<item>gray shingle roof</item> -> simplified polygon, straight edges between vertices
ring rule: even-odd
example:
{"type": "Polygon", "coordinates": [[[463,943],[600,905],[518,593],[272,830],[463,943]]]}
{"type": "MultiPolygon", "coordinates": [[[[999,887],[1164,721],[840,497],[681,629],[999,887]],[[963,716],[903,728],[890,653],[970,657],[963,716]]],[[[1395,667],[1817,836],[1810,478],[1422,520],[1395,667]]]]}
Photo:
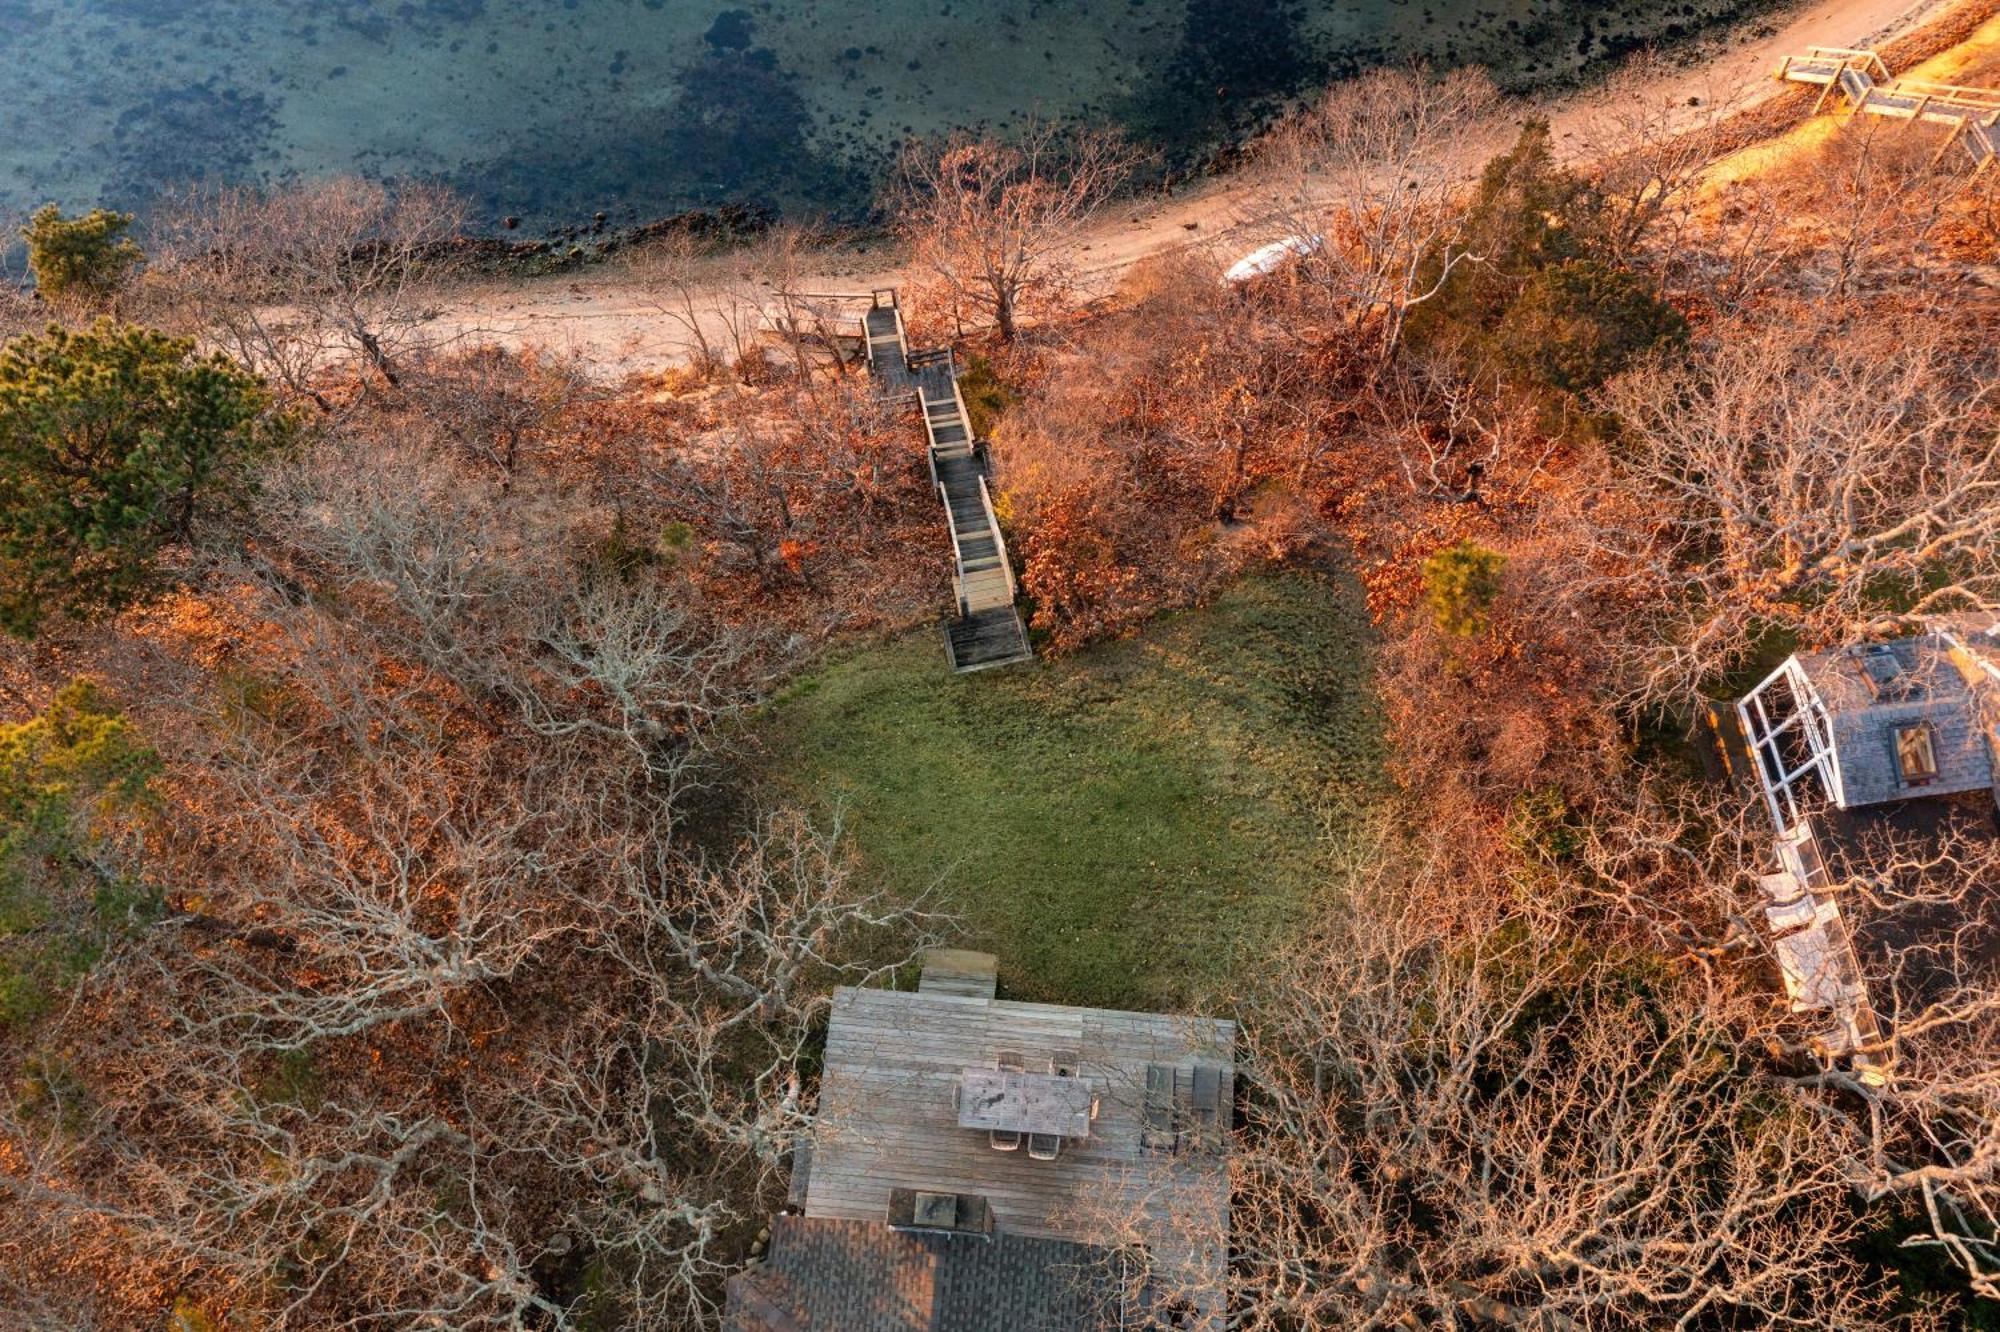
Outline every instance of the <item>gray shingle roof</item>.
{"type": "Polygon", "coordinates": [[[775,1219],[766,1261],[731,1280],[725,1332],[1095,1332],[1116,1327],[1116,1284],[1110,1252],[1073,1242],[1000,1233],[992,1237],[922,1235],[897,1231],[880,1222],[782,1216],[775,1219]]]}
{"type": "Polygon", "coordinates": [[[1982,721],[1981,688],[1975,689],[1943,640],[1928,634],[1887,644],[1802,654],[1799,663],[1827,708],[1846,806],[1855,807],[1918,796],[1934,796],[1991,787],[1995,775],[1982,721]],[[1897,731],[1920,723],[1929,725],[1939,770],[1936,779],[1920,785],[1906,784],[1896,759],[1897,731]]]}

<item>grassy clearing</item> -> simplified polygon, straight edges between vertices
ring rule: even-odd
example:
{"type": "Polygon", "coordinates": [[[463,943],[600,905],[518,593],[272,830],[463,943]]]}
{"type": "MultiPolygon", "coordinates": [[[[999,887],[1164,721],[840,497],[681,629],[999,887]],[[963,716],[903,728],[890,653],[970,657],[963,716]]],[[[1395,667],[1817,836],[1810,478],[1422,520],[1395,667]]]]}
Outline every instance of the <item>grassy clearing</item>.
{"type": "Polygon", "coordinates": [[[1314,575],[1246,579],[1211,608],[1161,618],[1136,640],[1103,645],[1067,660],[958,678],[948,674],[935,632],[917,633],[830,664],[775,701],[764,720],[765,778],[791,798],[843,809],[869,875],[906,895],[938,882],[944,901],[968,922],[968,944],[1000,954],[1003,993],[1036,1000],[1140,1008],[1181,1005],[1226,991],[1241,962],[1265,949],[1325,882],[1327,861],[1384,782],[1365,615],[1352,583],[1314,575]]]}

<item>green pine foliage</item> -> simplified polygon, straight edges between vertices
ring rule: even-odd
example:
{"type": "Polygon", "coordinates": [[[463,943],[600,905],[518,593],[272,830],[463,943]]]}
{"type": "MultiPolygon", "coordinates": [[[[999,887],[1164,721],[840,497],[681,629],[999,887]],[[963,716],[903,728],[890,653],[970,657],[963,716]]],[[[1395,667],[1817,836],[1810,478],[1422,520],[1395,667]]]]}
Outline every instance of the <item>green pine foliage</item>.
{"type": "Polygon", "coordinates": [[[0,348],[0,629],[31,637],[53,611],[86,620],[130,605],[156,588],[162,549],[186,537],[200,508],[238,498],[248,486],[250,460],[280,444],[290,431],[259,380],[221,356],[197,356],[192,340],[103,321],[83,333],[51,327],[43,335],[19,337],[0,348]]]}
{"type": "Polygon", "coordinates": [[[1438,287],[1436,295],[1414,310],[1409,329],[1413,339],[1439,338],[1455,327],[1490,331],[1506,313],[1527,277],[1545,267],[1585,255],[1593,202],[1584,183],[1555,164],[1547,122],[1528,121],[1514,147],[1487,163],[1464,222],[1447,247],[1426,258],[1417,290],[1438,287]]]}
{"type": "Polygon", "coordinates": [[[0,1028],[43,1012],[71,982],[89,969],[108,941],[151,913],[152,897],[122,866],[118,833],[147,805],[149,786],[159,769],[158,757],[87,681],[66,686],[41,714],[21,724],[0,725],[0,1028]]]}
{"type": "Polygon", "coordinates": [[[1513,148],[1487,163],[1465,222],[1449,245],[1427,259],[1420,290],[1436,285],[1436,294],[1413,310],[1408,332],[1414,343],[1487,349],[1506,376],[1526,387],[1563,398],[1587,394],[1644,354],[1686,341],[1686,321],[1661,299],[1649,277],[1608,263],[1602,243],[1604,201],[1586,180],[1556,164],[1547,122],[1529,121],[1513,148]]]}
{"type": "Polygon", "coordinates": [[[1506,562],[1505,555],[1467,540],[1435,552],[1425,562],[1422,570],[1425,602],[1442,632],[1458,637],[1474,637],[1487,627],[1490,609],[1500,589],[1500,576],[1506,562]]]}
{"type": "Polygon", "coordinates": [[[113,295],[145,256],[141,248],[126,235],[134,221],[133,215],[100,208],[74,218],[65,218],[57,206],[50,203],[34,213],[20,234],[27,243],[30,268],[41,296],[53,301],[75,298],[98,303],[113,295]]]}
{"type": "Polygon", "coordinates": [[[1564,393],[1583,394],[1593,390],[1644,355],[1659,348],[1684,344],[1689,333],[1685,318],[1657,297],[1649,281],[1640,275],[1582,257],[1540,271],[1529,279],[1498,324],[1498,345],[1507,364],[1523,380],[1564,393]]]}
{"type": "Polygon", "coordinates": [[[959,388],[969,416],[974,437],[980,439],[990,438],[1001,417],[1017,403],[1019,397],[999,375],[988,358],[974,353],[967,360],[965,370],[959,380],[959,388]]]}

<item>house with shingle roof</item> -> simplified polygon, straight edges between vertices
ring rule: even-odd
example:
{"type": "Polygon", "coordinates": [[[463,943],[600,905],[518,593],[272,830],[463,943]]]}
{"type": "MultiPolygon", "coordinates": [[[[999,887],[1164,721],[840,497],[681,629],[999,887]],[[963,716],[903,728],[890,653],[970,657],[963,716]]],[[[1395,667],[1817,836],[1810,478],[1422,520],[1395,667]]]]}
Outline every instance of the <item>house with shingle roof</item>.
{"type": "MultiPolygon", "coordinates": [[[[1880,1050],[1885,1026],[1867,979],[1867,961],[1885,950],[1909,952],[1911,927],[1857,926],[1840,887],[1866,876],[1871,843],[1886,833],[1918,840],[1980,827],[1990,836],[2000,792],[2000,616],[1980,615],[1937,619],[1907,638],[1792,655],[1733,707],[1741,744],[1736,763],[1758,793],[1775,829],[1773,867],[1757,877],[1765,899],[1762,910],[1791,1010],[1825,1020],[1816,1044],[1829,1056],[1849,1057],[1864,1078],[1887,1076],[1880,1050]]],[[[1965,921],[1929,921],[1928,926],[1953,932],[1965,921]]],[[[1971,910],[1986,913],[1994,904],[1974,900],[1971,910]]]]}
{"type": "Polygon", "coordinates": [[[948,951],[930,955],[916,992],[843,987],[834,993],[815,1132],[794,1168],[790,1214],[775,1217],[765,1256],[730,1281],[726,1327],[732,1332],[1094,1332],[1222,1326],[1227,1271],[1229,1183],[1225,1151],[1233,1119],[1235,1026],[1229,1021],[1027,1003],[997,999],[991,955],[948,951]]]}

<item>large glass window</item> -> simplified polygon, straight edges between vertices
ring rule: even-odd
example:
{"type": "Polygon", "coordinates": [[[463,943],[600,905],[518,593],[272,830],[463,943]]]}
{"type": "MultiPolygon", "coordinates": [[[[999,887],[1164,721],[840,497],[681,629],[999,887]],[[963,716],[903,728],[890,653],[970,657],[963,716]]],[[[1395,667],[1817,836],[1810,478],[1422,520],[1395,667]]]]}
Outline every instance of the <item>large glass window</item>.
{"type": "Polygon", "coordinates": [[[1939,774],[1932,727],[1927,723],[1919,723],[1914,725],[1900,728],[1895,732],[1896,756],[1901,778],[1905,785],[1923,785],[1935,781],[1939,774]]]}

